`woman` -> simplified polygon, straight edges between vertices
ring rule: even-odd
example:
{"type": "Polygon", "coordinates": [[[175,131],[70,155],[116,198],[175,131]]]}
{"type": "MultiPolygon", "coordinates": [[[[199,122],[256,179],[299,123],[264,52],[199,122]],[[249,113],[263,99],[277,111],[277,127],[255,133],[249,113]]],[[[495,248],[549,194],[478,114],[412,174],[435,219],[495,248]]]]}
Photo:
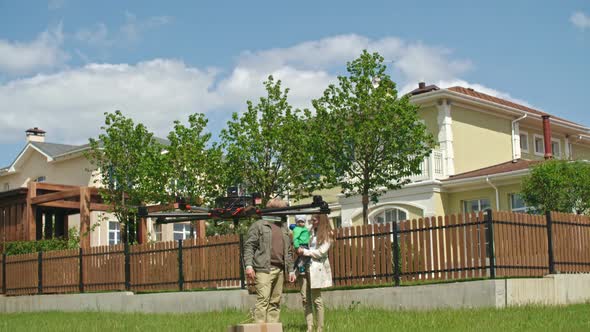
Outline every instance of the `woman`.
{"type": "Polygon", "coordinates": [[[331,269],[328,257],[328,252],[333,241],[332,229],[326,214],[312,215],[311,224],[309,249],[298,248],[298,254],[311,257],[311,262],[306,271],[306,276],[303,281],[301,292],[303,304],[305,308],[305,314],[307,325],[307,331],[311,332],[314,324],[313,309],[315,306],[317,327],[317,332],[322,331],[324,323],[324,308],[321,293],[321,288],[327,288],[332,286],[332,276],[331,269]]]}

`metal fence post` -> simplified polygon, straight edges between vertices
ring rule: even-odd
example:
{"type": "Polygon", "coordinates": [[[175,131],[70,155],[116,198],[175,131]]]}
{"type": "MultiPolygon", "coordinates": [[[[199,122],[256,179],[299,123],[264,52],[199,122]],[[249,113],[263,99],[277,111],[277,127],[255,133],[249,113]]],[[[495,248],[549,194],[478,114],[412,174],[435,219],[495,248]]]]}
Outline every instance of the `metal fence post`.
{"type": "Polygon", "coordinates": [[[552,221],[551,212],[547,210],[546,215],[547,235],[548,245],[549,273],[551,274],[556,274],[555,267],[554,255],[553,246],[552,225],[552,221]]]}
{"type": "Polygon", "coordinates": [[[179,238],[178,243],[178,263],[179,267],[178,274],[178,282],[179,290],[182,291],[183,289],[184,280],[183,269],[183,240],[179,238]]]}
{"type": "Polygon", "coordinates": [[[129,243],[127,240],[124,245],[124,254],[125,280],[125,288],[128,292],[129,291],[131,286],[130,283],[130,262],[129,247],[129,243]]]}
{"type": "Polygon", "coordinates": [[[38,256],[38,294],[43,294],[42,271],[42,265],[43,267],[42,260],[42,251],[39,251],[38,256]]]}
{"type": "Polygon", "coordinates": [[[494,237],[493,222],[493,213],[491,209],[487,209],[485,217],[485,224],[486,222],[488,233],[487,231],[489,246],[489,251],[490,271],[490,276],[492,279],[496,279],[495,262],[494,237]]]}
{"type": "Polygon", "coordinates": [[[245,270],[244,263],[244,243],[243,234],[239,234],[239,242],[240,268],[240,273],[241,289],[245,289],[246,287],[245,273],[244,270],[245,270]]]}
{"type": "Polygon", "coordinates": [[[83,248],[80,248],[79,251],[79,292],[82,293],[84,292],[84,286],[83,282],[84,278],[83,269],[83,248]]]}
{"type": "Polygon", "coordinates": [[[7,292],[6,287],[7,289],[6,274],[6,253],[3,253],[2,256],[2,289],[4,294],[8,293],[7,292]]]}
{"type": "Polygon", "coordinates": [[[394,276],[395,286],[399,286],[400,284],[400,273],[401,273],[399,261],[399,255],[400,251],[398,237],[398,227],[397,222],[393,222],[393,252],[394,258],[393,256],[394,270],[394,276]]]}

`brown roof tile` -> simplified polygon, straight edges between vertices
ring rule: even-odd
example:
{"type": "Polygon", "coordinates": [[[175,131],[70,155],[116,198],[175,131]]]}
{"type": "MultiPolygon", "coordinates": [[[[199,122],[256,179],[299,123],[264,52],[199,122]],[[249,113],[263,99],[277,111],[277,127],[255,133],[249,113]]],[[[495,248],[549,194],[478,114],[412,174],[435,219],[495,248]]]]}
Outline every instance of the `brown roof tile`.
{"type": "MultiPolygon", "coordinates": [[[[517,109],[531,113],[539,115],[550,115],[550,114],[516,103],[503,99],[499,98],[480,92],[474,90],[474,89],[456,86],[448,88],[448,90],[456,92],[481,99],[517,109]]],[[[564,119],[559,117],[551,116],[552,118],[572,124],[580,126],[581,125],[564,119]]]]}
{"type": "Polygon", "coordinates": [[[543,160],[531,160],[517,159],[516,162],[510,161],[495,165],[475,170],[454,175],[443,181],[448,181],[489,175],[505,173],[519,170],[526,169],[533,165],[543,162],[543,160]]]}

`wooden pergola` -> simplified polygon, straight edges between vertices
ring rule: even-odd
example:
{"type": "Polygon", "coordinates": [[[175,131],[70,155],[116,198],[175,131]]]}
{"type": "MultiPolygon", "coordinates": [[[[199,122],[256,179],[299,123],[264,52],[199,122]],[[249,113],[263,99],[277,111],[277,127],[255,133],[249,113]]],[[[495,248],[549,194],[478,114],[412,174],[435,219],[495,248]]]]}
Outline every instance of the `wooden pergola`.
{"type": "MultiPolygon", "coordinates": [[[[80,234],[89,234],[80,238],[80,247],[85,248],[90,248],[90,216],[92,211],[112,211],[111,206],[104,203],[97,188],[93,187],[65,185],[46,183],[29,182],[27,188],[22,188],[0,193],[0,228],[2,236],[2,243],[14,241],[32,241],[54,237],[67,237],[69,228],[68,221],[69,216],[80,214],[80,234]],[[43,227],[43,220],[50,220],[54,222],[46,222],[43,227]]],[[[147,219],[141,218],[138,224],[137,239],[140,244],[147,242],[147,219]]],[[[169,210],[176,208],[172,203],[167,205],[148,206],[148,212],[155,212],[169,210]]],[[[198,237],[205,236],[205,222],[198,222],[198,237]]]]}

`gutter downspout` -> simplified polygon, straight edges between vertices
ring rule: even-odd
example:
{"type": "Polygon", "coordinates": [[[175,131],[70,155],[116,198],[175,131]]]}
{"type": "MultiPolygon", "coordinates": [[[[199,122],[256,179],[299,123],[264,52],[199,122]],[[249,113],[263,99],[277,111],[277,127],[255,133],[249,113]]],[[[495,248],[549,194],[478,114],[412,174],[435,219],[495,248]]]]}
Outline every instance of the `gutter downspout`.
{"type": "Polygon", "coordinates": [[[495,190],[496,202],[496,211],[500,211],[499,200],[499,193],[498,189],[489,179],[489,177],[486,177],[486,182],[495,190]]]}
{"type": "Polygon", "coordinates": [[[526,118],[528,114],[524,114],[523,116],[514,120],[513,119],[511,123],[512,137],[512,156],[513,162],[516,162],[516,153],[515,134],[515,124],[520,121],[526,118]]]}

